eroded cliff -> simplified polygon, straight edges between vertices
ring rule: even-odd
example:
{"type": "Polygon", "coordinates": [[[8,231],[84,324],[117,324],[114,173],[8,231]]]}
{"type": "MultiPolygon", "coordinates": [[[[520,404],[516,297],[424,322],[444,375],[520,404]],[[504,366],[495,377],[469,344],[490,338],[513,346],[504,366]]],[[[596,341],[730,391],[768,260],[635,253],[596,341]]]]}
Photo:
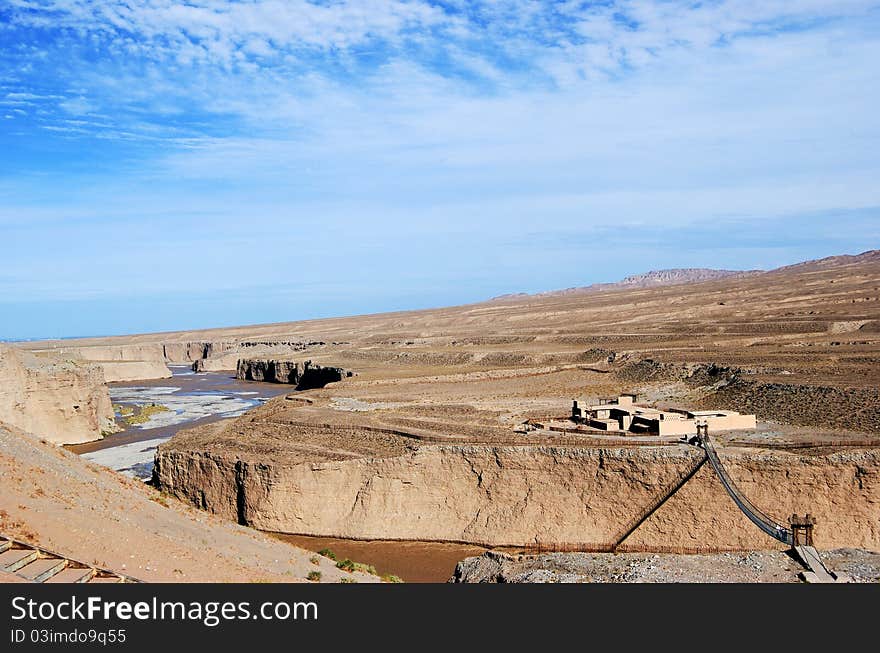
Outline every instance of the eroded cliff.
{"type": "MultiPolygon", "coordinates": [[[[247,460],[217,451],[177,450],[172,441],[158,448],[155,477],[161,489],[211,512],[263,530],[349,538],[459,541],[493,545],[566,545],[600,549],[614,542],[626,528],[627,524],[703,455],[699,449],[686,446],[614,448],[501,447],[431,445],[402,456],[293,464],[247,460]]],[[[856,450],[821,456],[730,449],[722,454],[733,478],[755,503],[781,519],[794,512],[815,514],[819,521],[815,540],[819,547],[850,546],[880,548],[880,451],[856,450]]],[[[667,550],[757,549],[778,548],[778,543],[759,532],[733,504],[709,467],[705,466],[626,540],[625,547],[667,550]]]]}
{"type": "MultiPolygon", "coordinates": [[[[327,343],[319,341],[267,340],[260,341],[220,342],[206,343],[204,354],[193,361],[193,370],[197,372],[233,370],[238,370],[240,360],[244,359],[255,360],[255,356],[261,356],[261,360],[271,360],[275,361],[298,352],[324,347],[327,343]]],[[[289,381],[279,381],[285,383],[289,381]]]]}
{"type": "Polygon", "coordinates": [[[237,362],[237,378],[241,380],[260,381],[289,384],[294,384],[300,389],[310,389],[323,387],[329,383],[340,381],[345,378],[351,377],[353,373],[340,367],[318,365],[309,360],[302,363],[290,360],[242,359],[237,362]]]}
{"type": "Polygon", "coordinates": [[[26,352],[0,345],[0,420],[56,444],[75,444],[100,439],[104,434],[117,430],[110,398],[101,368],[97,366],[74,361],[49,358],[37,358],[26,352]]]}
{"type": "Polygon", "coordinates": [[[47,348],[31,350],[33,354],[42,359],[62,359],[100,367],[106,382],[119,382],[170,377],[171,373],[167,366],[163,346],[158,344],[95,345],[81,346],[70,345],[63,341],[57,341],[47,348]]]}

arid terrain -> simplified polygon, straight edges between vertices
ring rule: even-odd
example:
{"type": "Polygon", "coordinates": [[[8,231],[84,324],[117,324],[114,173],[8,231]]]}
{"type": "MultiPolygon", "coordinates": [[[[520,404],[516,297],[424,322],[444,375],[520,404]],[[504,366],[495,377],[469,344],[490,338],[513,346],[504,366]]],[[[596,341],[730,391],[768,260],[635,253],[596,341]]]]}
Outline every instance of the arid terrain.
{"type": "Polygon", "coordinates": [[[137,481],[133,481],[17,429],[0,427],[0,534],[40,546],[86,564],[110,569],[144,581],[183,582],[306,582],[309,572],[320,571],[323,582],[335,582],[351,576],[362,582],[378,580],[367,575],[340,571],[328,560],[319,557],[314,564],[308,552],[285,545],[259,533],[186,506],[137,481]]]}
{"type": "MultiPolygon", "coordinates": [[[[876,481],[880,466],[880,368],[878,361],[880,302],[880,254],[873,252],[857,257],[839,257],[760,274],[737,275],[711,281],[644,288],[604,288],[501,299],[478,305],[432,311],[270,327],[285,338],[349,344],[315,346],[291,359],[308,358],[354,371],[356,376],[320,389],[289,393],[237,420],[183,432],[158,450],[157,481],[164,490],[215,513],[268,530],[336,537],[451,540],[491,545],[560,545],[600,550],[610,547],[640,510],[688,469],[699,454],[691,447],[676,442],[544,428],[564,419],[574,398],[589,402],[624,391],[637,391],[643,400],[661,407],[730,408],[759,415],[758,430],[715,434],[727,465],[752,500],[782,520],[794,512],[810,512],[819,518],[818,545],[880,548],[880,491],[876,481]]],[[[707,466],[627,539],[624,546],[643,550],[698,551],[775,547],[733,505],[707,466]]]]}
{"type": "MultiPolygon", "coordinates": [[[[183,431],[158,449],[154,481],[159,490],[214,515],[175,506],[169,513],[201,516],[205,526],[237,532],[231,521],[264,530],[328,537],[464,542],[492,546],[530,546],[665,552],[672,554],[781,549],[779,543],[759,532],[733,504],[707,464],[696,471],[686,484],[621,542],[616,542],[642,510],[699,463],[700,449],[674,439],[589,432],[565,426],[573,399],[588,403],[622,392],[638,392],[640,401],[663,408],[727,408],[758,415],[758,430],[713,433],[726,466],[753,503],[782,520],[794,512],[815,514],[818,547],[880,549],[880,252],[874,251],[760,272],[714,275],[704,270],[641,276],[630,282],[547,293],[508,296],[478,304],[431,310],[202,331],[20,344],[19,355],[48,364],[63,357],[74,367],[103,370],[106,379],[163,377],[169,363],[192,364],[197,369],[236,371],[239,360],[311,363],[353,373],[324,387],[291,391],[238,418],[183,431]]],[[[30,523],[29,498],[5,517],[62,547],[60,531],[30,523]]],[[[0,416],[10,424],[28,428],[25,416],[39,411],[37,391],[0,416]]],[[[149,490],[114,481],[150,506],[149,490]]],[[[72,438],[33,429],[55,443],[84,441],[82,435],[72,438]]],[[[18,455],[3,447],[4,464],[14,467],[18,455]]]]}
{"type": "MultiPolygon", "coordinates": [[[[553,553],[538,555],[514,555],[491,551],[480,556],[468,558],[459,563],[451,581],[458,583],[663,583],[680,582],[703,583],[791,583],[799,581],[799,575],[803,568],[793,557],[782,551],[748,551],[707,554],[646,554],[624,553],[619,554],[553,553]]],[[[821,553],[826,565],[849,576],[854,582],[880,583],[880,554],[852,549],[835,549],[821,553]]]]}

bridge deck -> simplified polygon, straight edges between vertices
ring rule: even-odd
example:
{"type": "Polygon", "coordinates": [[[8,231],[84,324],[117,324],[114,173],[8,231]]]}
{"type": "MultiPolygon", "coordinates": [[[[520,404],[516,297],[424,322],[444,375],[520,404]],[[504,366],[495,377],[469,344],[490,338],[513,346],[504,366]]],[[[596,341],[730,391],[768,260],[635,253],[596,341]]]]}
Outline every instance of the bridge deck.
{"type": "Polygon", "coordinates": [[[715,472],[728,494],[747,517],[765,533],[785,544],[791,545],[793,541],[792,531],[778,522],[755,506],[747,498],[737,487],[727,472],[720,460],[707,434],[701,437],[701,443],[715,472]]]}

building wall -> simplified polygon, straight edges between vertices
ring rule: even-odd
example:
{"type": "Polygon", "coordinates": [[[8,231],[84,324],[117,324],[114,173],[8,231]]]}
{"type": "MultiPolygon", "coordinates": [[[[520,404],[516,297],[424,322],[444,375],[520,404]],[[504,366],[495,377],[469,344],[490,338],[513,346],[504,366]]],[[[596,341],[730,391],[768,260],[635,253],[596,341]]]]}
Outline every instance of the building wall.
{"type": "Polygon", "coordinates": [[[685,435],[696,434],[696,420],[680,419],[682,420],[658,420],[657,423],[659,427],[659,435],[664,436],[685,435]]]}

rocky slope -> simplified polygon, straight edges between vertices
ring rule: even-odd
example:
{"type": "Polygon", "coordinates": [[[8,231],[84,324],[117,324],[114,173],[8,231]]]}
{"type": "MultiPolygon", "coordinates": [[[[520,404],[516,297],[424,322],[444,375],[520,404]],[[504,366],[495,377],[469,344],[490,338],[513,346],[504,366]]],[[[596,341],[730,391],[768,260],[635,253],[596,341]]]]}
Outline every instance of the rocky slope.
{"type": "Polygon", "coordinates": [[[763,384],[738,380],[718,389],[712,396],[713,404],[727,406],[733,409],[747,410],[787,424],[810,426],[832,427],[870,433],[880,433],[880,388],[840,388],[777,383],[763,384]]]}
{"type": "MultiPolygon", "coordinates": [[[[163,490],[213,513],[265,530],[348,538],[458,541],[492,545],[564,545],[596,550],[606,548],[663,489],[672,485],[702,453],[688,446],[613,448],[585,448],[462,446],[430,445],[400,456],[287,465],[260,457],[250,460],[219,451],[177,450],[172,439],[158,449],[154,478],[163,490]]],[[[826,548],[844,546],[880,548],[880,450],[853,450],[820,457],[729,449],[722,454],[732,476],[755,504],[782,519],[795,512],[817,515],[816,545],[826,548]]],[[[759,532],[729,499],[709,466],[705,466],[624,543],[633,549],[777,549],[778,543],[759,532]]]]}
{"type": "MultiPolygon", "coordinates": [[[[679,555],[661,554],[554,553],[539,555],[512,555],[496,551],[490,551],[480,556],[468,558],[459,562],[450,581],[456,583],[667,583],[671,582],[728,583],[791,583],[798,582],[803,567],[785,552],[775,551],[679,555]]],[[[826,566],[838,573],[846,574],[855,582],[880,582],[880,553],[848,548],[819,552],[826,566]]]]}
{"type": "Polygon", "coordinates": [[[707,281],[747,275],[760,274],[758,270],[746,271],[738,271],[718,269],[698,268],[678,268],[672,269],[650,271],[646,273],[629,276],[613,285],[619,287],[634,287],[641,288],[665,285],[672,285],[686,283],[696,283],[707,281]]]}
{"type": "Polygon", "coordinates": [[[766,420],[773,420],[784,424],[828,428],[865,433],[880,433],[880,390],[875,386],[844,388],[813,384],[805,385],[794,383],[762,383],[751,380],[756,370],[710,364],[690,364],[662,363],[652,360],[611,352],[609,357],[617,361],[618,365],[609,367],[616,378],[629,382],[636,386],[651,382],[682,382],[695,389],[706,391],[703,396],[694,400],[696,407],[710,409],[721,406],[747,413],[756,413],[766,420]]]}
{"type": "Polygon", "coordinates": [[[290,384],[296,385],[298,389],[321,388],[328,384],[353,376],[353,373],[340,367],[324,366],[307,361],[300,363],[290,360],[242,359],[237,362],[237,378],[243,380],[290,384]]]}
{"type": "Polygon", "coordinates": [[[0,421],[16,426],[55,444],[70,444],[98,440],[106,433],[116,431],[111,402],[100,367],[71,360],[58,360],[51,358],[38,358],[18,349],[0,345],[0,421]]]}
{"type": "Polygon", "coordinates": [[[358,572],[349,573],[336,568],[332,561],[180,504],[146,485],[89,462],[64,449],[40,441],[37,437],[0,424],[0,533],[58,552],[62,555],[130,575],[149,582],[305,582],[310,572],[320,572],[321,582],[338,582],[342,579],[364,582],[378,581],[376,577],[358,572]]]}

